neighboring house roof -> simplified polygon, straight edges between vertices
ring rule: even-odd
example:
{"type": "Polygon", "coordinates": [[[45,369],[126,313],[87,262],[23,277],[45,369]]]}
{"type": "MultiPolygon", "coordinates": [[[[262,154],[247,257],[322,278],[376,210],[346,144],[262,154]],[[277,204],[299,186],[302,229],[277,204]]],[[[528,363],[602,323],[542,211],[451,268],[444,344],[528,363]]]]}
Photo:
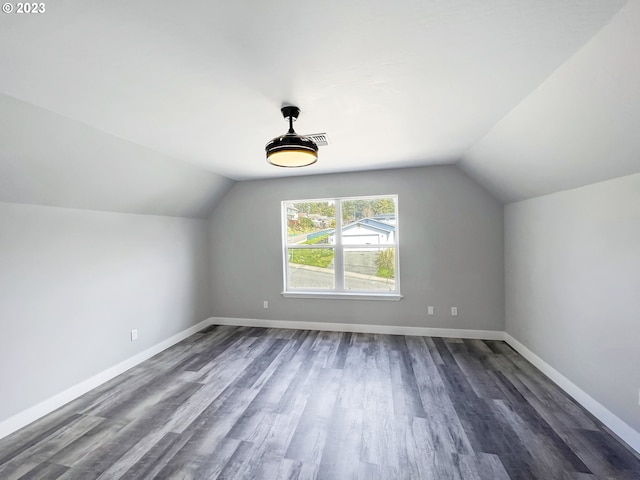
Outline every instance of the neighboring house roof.
{"type": "Polygon", "coordinates": [[[377,220],[373,218],[368,217],[356,221],[343,227],[343,231],[348,230],[357,226],[357,225],[366,226],[371,229],[382,231],[386,233],[395,232],[396,228],[394,225],[377,220]]]}
{"type": "Polygon", "coordinates": [[[395,213],[387,213],[383,214],[375,214],[372,218],[375,220],[382,221],[386,223],[391,223],[395,222],[396,217],[395,213]]]}

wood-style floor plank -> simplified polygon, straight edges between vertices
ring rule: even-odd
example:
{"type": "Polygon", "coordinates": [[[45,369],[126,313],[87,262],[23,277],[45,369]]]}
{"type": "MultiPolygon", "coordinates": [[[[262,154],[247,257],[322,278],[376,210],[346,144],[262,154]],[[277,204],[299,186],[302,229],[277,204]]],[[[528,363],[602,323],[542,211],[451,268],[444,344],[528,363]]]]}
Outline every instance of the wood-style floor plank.
{"type": "Polygon", "coordinates": [[[640,457],[610,435],[600,423],[504,342],[458,339],[217,326],[207,328],[0,441],[0,476],[3,480],[204,479],[269,479],[304,480],[320,479],[585,480],[640,480],[640,457]]]}

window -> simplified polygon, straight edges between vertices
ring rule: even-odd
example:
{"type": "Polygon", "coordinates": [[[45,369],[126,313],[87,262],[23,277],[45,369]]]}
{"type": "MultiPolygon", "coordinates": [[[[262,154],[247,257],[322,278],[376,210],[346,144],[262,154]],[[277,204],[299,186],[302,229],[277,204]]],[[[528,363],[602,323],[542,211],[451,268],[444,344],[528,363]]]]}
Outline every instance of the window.
{"type": "Polygon", "coordinates": [[[398,267],[398,204],[397,195],[282,201],[283,256],[284,260],[284,296],[344,298],[361,298],[400,299],[398,267]]]}

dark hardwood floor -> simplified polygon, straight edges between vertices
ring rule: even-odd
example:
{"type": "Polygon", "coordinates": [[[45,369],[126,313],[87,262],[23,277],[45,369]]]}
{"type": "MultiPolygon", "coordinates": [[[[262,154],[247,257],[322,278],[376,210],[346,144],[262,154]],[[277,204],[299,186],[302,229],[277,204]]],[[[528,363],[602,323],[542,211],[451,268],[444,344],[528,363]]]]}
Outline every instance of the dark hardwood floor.
{"type": "Polygon", "coordinates": [[[0,479],[270,479],[518,479],[533,480],[640,479],[640,459],[603,430],[600,424],[504,342],[436,338],[231,327],[220,326],[204,330],[6,438],[0,441],[0,479]]]}

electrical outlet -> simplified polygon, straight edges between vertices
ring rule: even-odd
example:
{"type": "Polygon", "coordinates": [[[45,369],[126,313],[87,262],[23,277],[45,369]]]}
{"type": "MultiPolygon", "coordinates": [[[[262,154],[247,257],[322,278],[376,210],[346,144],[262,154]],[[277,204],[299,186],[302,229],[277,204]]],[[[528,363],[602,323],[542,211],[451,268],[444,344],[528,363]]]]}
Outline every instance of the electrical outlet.
{"type": "Polygon", "coordinates": [[[457,316],[458,314],[458,308],[456,307],[451,307],[451,315],[453,316],[457,316]]]}
{"type": "Polygon", "coordinates": [[[428,315],[434,315],[434,307],[432,306],[428,306],[428,315]]]}
{"type": "Polygon", "coordinates": [[[131,329],[131,341],[133,341],[137,340],[138,336],[138,332],[137,329],[133,329],[132,331],[131,329]]]}
{"type": "Polygon", "coordinates": [[[264,301],[263,302],[263,307],[264,309],[268,309],[268,301],[266,300],[264,301]]]}

